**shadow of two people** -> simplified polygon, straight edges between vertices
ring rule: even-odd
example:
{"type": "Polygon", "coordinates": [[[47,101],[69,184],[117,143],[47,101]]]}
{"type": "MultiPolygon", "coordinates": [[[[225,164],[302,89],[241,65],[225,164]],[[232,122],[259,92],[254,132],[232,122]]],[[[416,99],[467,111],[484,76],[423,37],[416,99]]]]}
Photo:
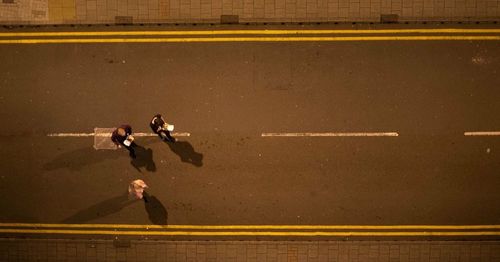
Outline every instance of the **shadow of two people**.
{"type": "MultiPolygon", "coordinates": [[[[193,147],[189,142],[185,141],[177,141],[173,143],[171,142],[164,141],[169,147],[171,151],[178,155],[181,161],[187,163],[191,164],[197,167],[201,167],[203,164],[203,154],[196,152],[193,147]]],[[[145,167],[146,171],[156,172],[156,165],[153,159],[153,152],[151,148],[146,148],[139,145],[134,146],[136,157],[131,160],[131,164],[134,168],[140,172],[142,167],[145,167]]]]}
{"type": "MultiPolygon", "coordinates": [[[[61,168],[67,168],[71,170],[78,171],[88,165],[95,164],[106,160],[107,159],[119,159],[122,153],[111,150],[96,150],[91,147],[85,147],[72,151],[63,153],[59,155],[53,160],[44,164],[43,169],[49,171],[61,168]]],[[[191,164],[197,167],[202,167],[203,154],[196,152],[191,144],[186,141],[178,141],[174,143],[166,142],[172,152],[179,156],[180,160],[183,162],[191,164]]],[[[148,172],[155,172],[157,168],[153,158],[153,150],[137,144],[135,147],[136,158],[130,161],[131,165],[137,170],[142,173],[141,168],[145,168],[148,172]]]]}
{"type": "Polygon", "coordinates": [[[99,163],[109,159],[117,159],[122,156],[120,153],[113,150],[96,150],[91,147],[87,147],[65,152],[56,156],[56,158],[51,161],[44,164],[43,169],[47,171],[50,171],[63,168],[66,168],[73,171],[79,171],[86,166],[99,163]]]}
{"type": "MultiPolygon", "coordinates": [[[[114,150],[96,150],[91,147],[86,147],[60,154],[53,160],[44,164],[43,167],[44,170],[50,171],[62,168],[67,168],[73,171],[79,171],[86,166],[99,163],[109,159],[117,159],[123,156],[121,153],[114,150]]],[[[153,159],[153,153],[152,149],[137,145],[134,148],[136,154],[136,158],[131,160],[131,165],[140,172],[143,166],[147,171],[154,172],[156,171],[156,165],[153,159]]]]}

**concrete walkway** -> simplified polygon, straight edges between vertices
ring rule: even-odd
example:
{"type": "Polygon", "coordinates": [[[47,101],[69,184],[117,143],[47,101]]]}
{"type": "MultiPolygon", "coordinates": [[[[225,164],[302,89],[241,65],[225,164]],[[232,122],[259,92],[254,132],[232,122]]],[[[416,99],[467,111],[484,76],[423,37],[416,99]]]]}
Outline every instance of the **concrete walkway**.
{"type": "Polygon", "coordinates": [[[500,0],[1,0],[0,5],[0,24],[78,24],[153,23],[210,23],[231,22],[247,23],[258,22],[379,22],[382,15],[397,15],[388,18],[400,21],[500,21],[500,0]]]}
{"type": "Polygon", "coordinates": [[[261,262],[270,261],[378,261],[500,261],[500,242],[496,241],[469,242],[453,241],[358,241],[284,241],[280,242],[260,241],[148,241],[92,240],[0,239],[0,261],[155,261],[257,261],[261,262]]]}
{"type": "MultiPolygon", "coordinates": [[[[410,20],[415,21],[439,20],[446,21],[500,21],[500,1],[436,0],[413,1],[387,0],[270,0],[257,0],[253,1],[237,0],[228,1],[222,0],[100,0],[96,1],[74,0],[3,0],[0,4],[0,24],[59,24],[142,23],[167,23],[184,22],[197,23],[202,22],[221,23],[221,15],[237,15],[238,22],[278,22],[347,21],[379,21],[382,14],[397,14],[400,21],[410,20]]],[[[0,261],[264,261],[500,261],[500,241],[217,241],[173,241],[129,240],[43,239],[4,238],[0,240],[0,261]]]]}

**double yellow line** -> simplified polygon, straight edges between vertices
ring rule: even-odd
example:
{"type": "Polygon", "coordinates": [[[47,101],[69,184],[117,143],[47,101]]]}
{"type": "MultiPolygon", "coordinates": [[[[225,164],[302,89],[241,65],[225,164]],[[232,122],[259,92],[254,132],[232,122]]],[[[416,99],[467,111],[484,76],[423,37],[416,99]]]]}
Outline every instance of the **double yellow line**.
{"type": "Polygon", "coordinates": [[[500,29],[451,29],[385,29],[363,30],[206,30],[184,31],[180,30],[172,31],[117,31],[93,32],[0,32],[0,44],[43,44],[66,43],[183,43],[206,42],[271,42],[342,41],[439,41],[450,41],[454,40],[467,41],[500,41],[500,29]]]}
{"type": "Polygon", "coordinates": [[[50,234],[89,235],[117,235],[140,236],[263,236],[274,237],[278,236],[287,237],[346,237],[350,236],[367,237],[396,237],[413,236],[417,237],[428,236],[500,236],[500,225],[376,225],[167,225],[163,226],[157,225],[95,224],[44,224],[22,223],[0,223],[0,234],[50,234]]]}

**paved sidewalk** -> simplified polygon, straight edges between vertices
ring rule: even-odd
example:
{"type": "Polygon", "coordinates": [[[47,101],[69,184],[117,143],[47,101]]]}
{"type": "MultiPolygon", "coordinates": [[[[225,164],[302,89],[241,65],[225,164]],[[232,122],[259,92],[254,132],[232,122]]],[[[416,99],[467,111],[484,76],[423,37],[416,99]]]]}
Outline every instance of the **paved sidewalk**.
{"type": "Polygon", "coordinates": [[[0,239],[0,261],[260,261],[355,261],[500,261],[500,241],[471,242],[451,241],[335,241],[282,241],[278,242],[266,241],[150,241],[76,240],[48,240],[0,239]]]}
{"type": "Polygon", "coordinates": [[[500,0],[0,0],[0,24],[73,24],[138,23],[221,23],[221,15],[235,15],[240,23],[255,22],[342,22],[352,21],[379,22],[382,15],[393,14],[398,15],[399,21],[500,21],[500,0]]]}

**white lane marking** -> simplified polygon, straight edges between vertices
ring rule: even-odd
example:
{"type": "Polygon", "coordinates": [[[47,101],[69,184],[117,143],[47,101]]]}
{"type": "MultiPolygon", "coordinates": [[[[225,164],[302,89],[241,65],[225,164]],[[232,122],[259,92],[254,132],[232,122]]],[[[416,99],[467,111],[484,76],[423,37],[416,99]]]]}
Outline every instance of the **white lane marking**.
{"type": "Polygon", "coordinates": [[[262,133],[261,137],[379,137],[383,136],[396,137],[400,135],[396,132],[370,132],[366,133],[366,132],[343,133],[334,133],[330,132],[324,133],[314,133],[309,132],[305,133],[262,133]]]}
{"type": "MultiPolygon", "coordinates": [[[[53,137],[89,137],[98,136],[107,137],[111,137],[111,133],[98,133],[100,134],[92,133],[50,133],[46,136],[53,137]]],[[[154,133],[153,133],[133,133],[133,136],[138,137],[153,137],[158,135],[154,133]]],[[[173,136],[186,137],[190,137],[190,133],[184,132],[179,132],[175,133],[175,132],[170,134],[173,136]]]]}
{"type": "Polygon", "coordinates": [[[94,133],[50,133],[46,135],[50,137],[88,137],[93,136],[96,134],[94,133]]]}
{"type": "Polygon", "coordinates": [[[478,131],[474,132],[464,132],[464,135],[467,136],[500,136],[500,131],[478,131]]]}
{"type": "MultiPolygon", "coordinates": [[[[133,133],[133,136],[142,137],[158,136],[157,134],[153,133],[133,133]]],[[[177,132],[172,132],[171,135],[174,136],[185,136],[189,137],[190,135],[190,133],[185,132],[181,132],[175,133],[177,132]]]]}

